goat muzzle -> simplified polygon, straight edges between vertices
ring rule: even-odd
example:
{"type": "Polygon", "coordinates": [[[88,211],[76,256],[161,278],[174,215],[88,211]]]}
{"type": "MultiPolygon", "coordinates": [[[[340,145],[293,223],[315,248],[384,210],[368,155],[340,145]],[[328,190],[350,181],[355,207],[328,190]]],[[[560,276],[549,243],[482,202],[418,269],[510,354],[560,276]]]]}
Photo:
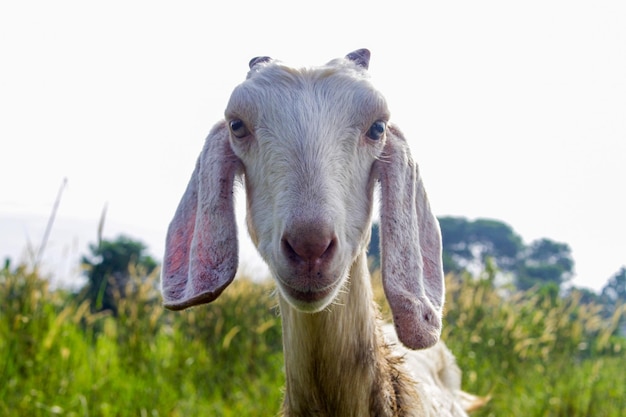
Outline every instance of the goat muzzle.
{"type": "Polygon", "coordinates": [[[331,227],[327,227],[319,222],[304,222],[286,229],[280,240],[280,253],[283,260],[283,267],[279,279],[285,292],[292,299],[300,303],[316,303],[326,299],[335,291],[341,280],[341,273],[338,273],[338,262],[339,240],[335,232],[331,227]]]}

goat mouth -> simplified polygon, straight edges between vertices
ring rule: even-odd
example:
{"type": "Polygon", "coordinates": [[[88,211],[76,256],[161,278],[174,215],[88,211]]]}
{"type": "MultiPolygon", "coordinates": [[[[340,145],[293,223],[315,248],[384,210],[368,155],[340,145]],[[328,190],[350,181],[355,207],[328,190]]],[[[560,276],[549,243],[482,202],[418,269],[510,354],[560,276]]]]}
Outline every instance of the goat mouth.
{"type": "Polygon", "coordinates": [[[315,313],[326,307],[333,299],[340,285],[338,282],[332,284],[323,288],[316,289],[306,288],[296,288],[280,280],[278,287],[285,299],[294,307],[298,310],[305,312],[315,313]]]}
{"type": "Polygon", "coordinates": [[[283,285],[283,289],[288,297],[295,300],[306,303],[317,303],[328,298],[334,291],[334,287],[332,286],[319,290],[302,290],[296,289],[287,285],[283,285]]]}
{"type": "Polygon", "coordinates": [[[316,312],[321,310],[331,303],[345,283],[348,273],[347,267],[342,268],[338,265],[332,265],[326,268],[310,269],[304,271],[298,268],[292,268],[288,266],[278,265],[278,268],[271,268],[275,280],[280,293],[289,304],[298,310],[305,312],[316,312]]]}

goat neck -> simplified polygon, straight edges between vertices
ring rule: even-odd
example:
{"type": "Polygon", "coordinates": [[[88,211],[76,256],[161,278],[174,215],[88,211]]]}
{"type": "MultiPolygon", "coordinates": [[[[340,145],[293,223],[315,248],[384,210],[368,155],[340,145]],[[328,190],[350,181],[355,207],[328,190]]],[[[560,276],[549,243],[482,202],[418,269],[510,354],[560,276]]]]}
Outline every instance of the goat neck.
{"type": "Polygon", "coordinates": [[[374,303],[366,262],[366,255],[363,251],[351,266],[349,279],[335,301],[327,308],[317,313],[299,312],[280,295],[280,308],[282,316],[286,378],[286,389],[283,413],[285,417],[399,416],[419,415],[423,413],[403,414],[401,409],[422,410],[421,404],[415,404],[419,397],[414,393],[410,382],[398,369],[400,358],[394,357],[384,340],[379,325],[378,310],[374,303]]]}

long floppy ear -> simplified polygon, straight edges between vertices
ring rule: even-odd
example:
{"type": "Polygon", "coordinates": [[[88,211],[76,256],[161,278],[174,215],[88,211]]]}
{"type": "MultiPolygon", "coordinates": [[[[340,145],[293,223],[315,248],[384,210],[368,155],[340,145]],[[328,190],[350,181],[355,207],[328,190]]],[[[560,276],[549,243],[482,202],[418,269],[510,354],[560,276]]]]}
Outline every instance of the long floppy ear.
{"type": "Polygon", "coordinates": [[[240,168],[240,161],[233,153],[228,140],[229,134],[225,122],[221,122],[213,128],[207,138],[188,185],[168,229],[161,281],[161,287],[165,308],[179,310],[199,304],[211,302],[233,281],[238,265],[238,243],[233,198],[233,188],[235,176],[240,168]]]}
{"type": "Polygon", "coordinates": [[[382,273],[384,290],[393,314],[393,320],[400,341],[409,348],[418,349],[429,347],[438,342],[441,333],[443,304],[444,300],[444,282],[441,255],[442,246],[440,229],[437,219],[432,213],[417,166],[411,158],[408,145],[401,132],[390,126],[380,166],[381,198],[381,229],[382,273]]]}

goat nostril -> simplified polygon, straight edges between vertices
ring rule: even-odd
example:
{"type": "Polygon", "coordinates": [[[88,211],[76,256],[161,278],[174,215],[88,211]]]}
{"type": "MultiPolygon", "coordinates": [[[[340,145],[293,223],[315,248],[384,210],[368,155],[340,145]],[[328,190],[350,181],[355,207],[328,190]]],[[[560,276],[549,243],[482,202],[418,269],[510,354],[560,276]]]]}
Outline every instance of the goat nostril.
{"type": "Polygon", "coordinates": [[[321,257],[324,258],[332,256],[335,250],[336,246],[336,239],[334,236],[330,241],[326,249],[322,255],[321,257]]]}
{"type": "Polygon", "coordinates": [[[318,236],[309,238],[297,235],[292,238],[287,237],[283,237],[281,244],[284,255],[293,262],[315,262],[319,260],[330,258],[335,252],[337,244],[335,235],[329,238],[318,236]]]}
{"type": "Polygon", "coordinates": [[[294,261],[298,260],[299,256],[293,248],[289,242],[289,240],[285,238],[283,238],[281,243],[283,252],[289,259],[294,261]]]}

